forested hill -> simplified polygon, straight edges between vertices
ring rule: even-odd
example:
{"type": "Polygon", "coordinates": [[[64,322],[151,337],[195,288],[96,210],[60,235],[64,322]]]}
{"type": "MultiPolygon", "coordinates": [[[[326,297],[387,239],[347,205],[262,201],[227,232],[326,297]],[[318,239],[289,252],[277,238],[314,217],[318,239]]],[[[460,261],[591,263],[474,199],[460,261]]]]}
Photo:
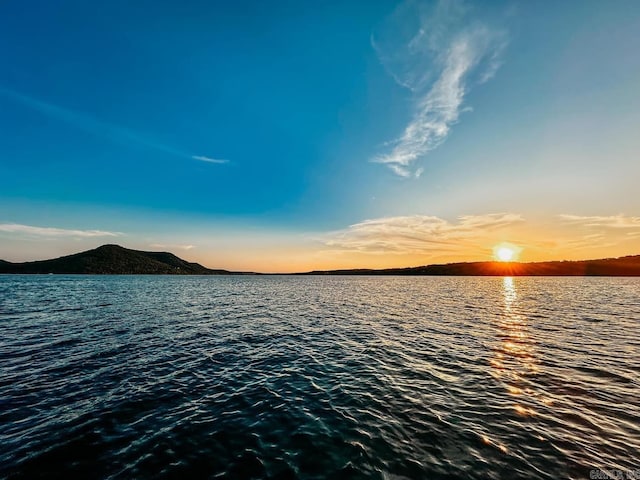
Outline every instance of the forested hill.
{"type": "Polygon", "coordinates": [[[51,273],[58,274],[161,274],[204,275],[227,274],[234,273],[224,270],[213,270],[196,263],[188,262],[168,252],[148,252],[128,249],[117,245],[104,245],[95,249],[71,255],[49,260],[20,263],[15,263],[0,261],[0,273],[43,274],[51,273]]]}
{"type": "Polygon", "coordinates": [[[640,255],[616,258],[579,261],[561,261],[522,263],[516,262],[478,262],[439,264],[415,267],[382,269],[363,269],[316,271],[304,273],[304,275],[415,275],[488,276],[640,276],[640,255]]]}

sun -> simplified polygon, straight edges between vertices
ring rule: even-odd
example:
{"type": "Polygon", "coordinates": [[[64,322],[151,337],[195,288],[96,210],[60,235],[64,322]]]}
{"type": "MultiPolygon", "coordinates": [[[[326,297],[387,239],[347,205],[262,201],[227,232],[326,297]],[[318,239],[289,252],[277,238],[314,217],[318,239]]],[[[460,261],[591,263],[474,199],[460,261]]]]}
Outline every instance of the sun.
{"type": "Polygon", "coordinates": [[[497,259],[501,261],[507,262],[512,260],[515,254],[515,252],[511,249],[507,247],[502,247],[497,250],[496,255],[497,259]]]}
{"type": "Polygon", "coordinates": [[[519,254],[522,249],[514,245],[507,243],[502,243],[497,245],[493,249],[493,255],[496,260],[503,262],[509,262],[517,260],[519,254]]]}

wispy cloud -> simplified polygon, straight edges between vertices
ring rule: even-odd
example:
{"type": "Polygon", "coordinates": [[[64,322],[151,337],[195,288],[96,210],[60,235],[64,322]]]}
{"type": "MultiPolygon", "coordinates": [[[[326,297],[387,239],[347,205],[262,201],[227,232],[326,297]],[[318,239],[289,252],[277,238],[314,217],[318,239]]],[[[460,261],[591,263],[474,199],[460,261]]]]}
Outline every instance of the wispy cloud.
{"type": "Polygon", "coordinates": [[[5,224],[0,224],[0,232],[23,234],[48,237],[78,237],[82,238],[95,237],[113,237],[123,235],[119,232],[113,232],[97,230],[81,230],[65,229],[49,227],[42,227],[18,224],[9,223],[5,224]]]}
{"type": "Polygon", "coordinates": [[[148,245],[152,248],[155,248],[173,250],[190,250],[196,247],[194,246],[196,245],[186,244],[168,244],[155,243],[148,245]]]}
{"type": "Polygon", "coordinates": [[[378,36],[372,36],[372,44],[386,69],[400,85],[411,90],[414,95],[414,115],[401,136],[391,143],[393,147],[390,152],[375,157],[372,161],[385,164],[396,174],[405,177],[412,177],[412,164],[444,142],[463,110],[465,97],[474,83],[484,83],[494,76],[501,63],[502,53],[507,43],[506,32],[491,27],[486,23],[472,17],[470,10],[461,2],[453,0],[441,0],[431,9],[418,2],[405,2],[392,17],[385,33],[378,36]],[[402,37],[402,33],[417,17],[419,21],[417,29],[408,37],[402,37]]]}
{"type": "Polygon", "coordinates": [[[121,126],[102,121],[90,115],[59,106],[25,94],[0,86],[0,95],[49,117],[56,119],[83,131],[118,143],[143,147],[185,159],[191,158],[212,163],[228,163],[227,159],[221,161],[203,156],[196,156],[154,140],[140,133],[121,126]]]}
{"type": "MultiPolygon", "coordinates": [[[[640,234],[640,218],[620,215],[598,216],[559,215],[526,219],[518,213],[491,213],[483,215],[467,215],[451,220],[425,215],[401,216],[365,220],[338,231],[330,232],[318,239],[334,254],[344,254],[346,258],[374,258],[383,259],[389,257],[419,259],[426,261],[432,259],[490,259],[492,247],[502,242],[509,242],[521,248],[527,260],[603,258],[618,255],[638,254],[637,240],[640,234]]],[[[397,260],[373,260],[397,266],[397,260]]]]}
{"type": "Polygon", "coordinates": [[[623,214],[608,216],[580,216],[567,214],[558,215],[559,217],[569,223],[581,225],[586,227],[601,228],[630,229],[640,229],[640,217],[636,217],[621,215],[623,214]]]}
{"type": "Polygon", "coordinates": [[[206,156],[194,155],[192,158],[199,161],[215,164],[224,164],[229,163],[229,160],[225,159],[219,159],[207,157],[206,156]]]}
{"type": "Polygon", "coordinates": [[[484,238],[491,233],[524,221],[521,215],[510,213],[498,213],[493,214],[459,217],[455,223],[433,216],[424,216],[420,215],[391,217],[367,220],[353,225],[344,230],[331,233],[325,240],[325,244],[333,249],[384,254],[388,253],[411,254],[450,251],[477,244],[478,240],[484,238]]]}

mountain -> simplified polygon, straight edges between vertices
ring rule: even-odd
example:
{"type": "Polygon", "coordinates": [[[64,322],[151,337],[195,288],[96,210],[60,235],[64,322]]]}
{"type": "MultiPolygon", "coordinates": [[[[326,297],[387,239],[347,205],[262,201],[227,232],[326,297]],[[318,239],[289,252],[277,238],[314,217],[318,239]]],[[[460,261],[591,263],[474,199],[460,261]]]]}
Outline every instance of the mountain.
{"type": "Polygon", "coordinates": [[[165,274],[198,275],[232,274],[228,271],[209,269],[197,263],[188,262],[168,252],[149,252],[133,250],[116,245],[104,245],[95,249],[71,255],[49,260],[20,263],[12,263],[0,259],[0,273],[45,274],[49,273],[64,274],[165,274]]]}
{"type": "Polygon", "coordinates": [[[362,269],[319,271],[314,271],[301,274],[304,275],[436,275],[467,276],[640,276],[640,255],[616,258],[579,261],[561,261],[522,263],[514,262],[476,262],[441,264],[403,268],[395,268],[375,270],[371,269],[362,269]]]}

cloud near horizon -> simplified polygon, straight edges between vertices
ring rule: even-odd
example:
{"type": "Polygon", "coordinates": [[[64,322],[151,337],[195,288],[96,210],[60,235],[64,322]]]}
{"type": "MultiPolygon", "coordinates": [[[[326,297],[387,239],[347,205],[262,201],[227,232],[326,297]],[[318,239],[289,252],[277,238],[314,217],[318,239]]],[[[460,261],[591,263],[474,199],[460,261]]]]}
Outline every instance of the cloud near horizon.
{"type": "Polygon", "coordinates": [[[386,165],[399,176],[419,178],[423,169],[412,170],[413,164],[443,143],[450,133],[452,126],[457,123],[464,108],[465,97],[473,84],[484,83],[493,77],[500,65],[502,55],[507,43],[506,33],[479,20],[469,18],[469,8],[457,0],[441,0],[432,7],[428,7],[418,2],[405,2],[394,13],[381,33],[372,35],[371,42],[382,64],[399,85],[409,89],[413,94],[413,116],[401,136],[389,143],[394,146],[390,152],[375,157],[372,161],[386,165]],[[407,37],[402,35],[417,17],[418,24],[407,37]]]}
{"type": "Polygon", "coordinates": [[[23,234],[38,236],[61,237],[78,237],[82,238],[101,237],[112,237],[121,236],[122,232],[113,232],[97,230],[83,230],[65,229],[50,227],[41,227],[10,223],[5,224],[0,224],[0,232],[23,234]]]}
{"type": "Polygon", "coordinates": [[[354,224],[343,230],[329,234],[325,241],[325,245],[338,250],[355,251],[380,254],[394,253],[403,254],[420,254],[440,252],[450,252],[475,246],[479,240],[506,228],[524,221],[521,215],[509,213],[496,213],[496,214],[460,216],[455,223],[437,217],[419,215],[391,217],[367,220],[354,224]]]}
{"type": "Polygon", "coordinates": [[[166,244],[154,243],[149,245],[150,248],[156,248],[172,250],[172,249],[183,250],[187,251],[192,249],[196,247],[195,245],[187,244],[166,244]]]}
{"type": "Polygon", "coordinates": [[[570,223],[587,227],[598,228],[632,229],[640,229],[640,217],[634,217],[626,216],[621,214],[608,216],[582,216],[566,214],[562,214],[558,216],[569,223],[570,223]]]}
{"type": "Polygon", "coordinates": [[[525,261],[610,256],[604,250],[615,246],[622,255],[639,253],[634,243],[640,234],[640,218],[619,215],[598,217],[594,216],[557,215],[549,218],[526,219],[519,213],[492,213],[483,215],[463,215],[451,221],[434,216],[419,215],[390,217],[366,220],[327,234],[320,239],[329,251],[353,254],[389,255],[398,256],[405,255],[423,259],[436,258],[446,259],[463,258],[469,260],[490,258],[492,246],[502,242],[509,242],[522,248],[525,261]]]}

